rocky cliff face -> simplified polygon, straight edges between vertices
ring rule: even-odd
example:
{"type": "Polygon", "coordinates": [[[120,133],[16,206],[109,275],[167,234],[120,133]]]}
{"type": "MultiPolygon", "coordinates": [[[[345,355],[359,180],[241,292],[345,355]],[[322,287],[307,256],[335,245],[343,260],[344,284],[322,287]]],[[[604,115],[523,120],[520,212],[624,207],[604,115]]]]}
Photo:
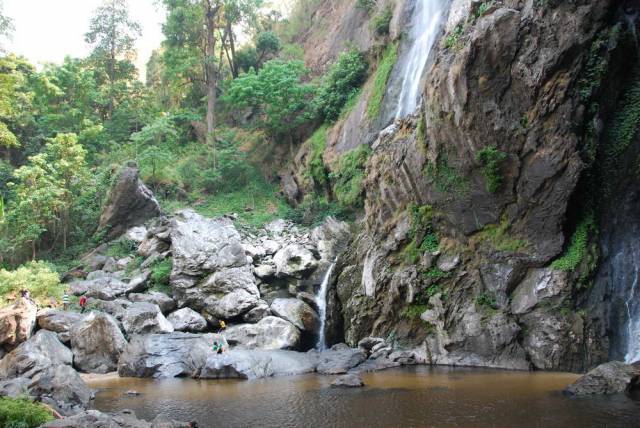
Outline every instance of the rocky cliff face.
{"type": "MultiPolygon", "coordinates": [[[[633,48],[623,34],[636,34],[634,7],[614,1],[481,1],[455,0],[451,4],[441,40],[430,57],[426,74],[422,109],[414,116],[390,125],[381,118],[366,118],[360,105],[369,102],[371,81],[366,84],[358,105],[330,131],[325,161],[363,143],[374,149],[366,167],[365,210],[359,233],[340,259],[332,292],[343,319],[342,335],[350,345],[369,335],[389,337],[420,349],[431,363],[582,371],[608,358],[612,314],[606,286],[589,287],[597,270],[598,241],[595,234],[586,238],[581,257],[570,269],[552,262],[571,249],[573,233],[580,218],[594,208],[586,205],[584,194],[599,191],[585,177],[594,177],[595,152],[606,151],[602,129],[615,111],[623,86],[624,64],[634,62],[619,53],[633,48]]],[[[402,2],[401,13],[411,13],[411,2],[402,2]]]]}

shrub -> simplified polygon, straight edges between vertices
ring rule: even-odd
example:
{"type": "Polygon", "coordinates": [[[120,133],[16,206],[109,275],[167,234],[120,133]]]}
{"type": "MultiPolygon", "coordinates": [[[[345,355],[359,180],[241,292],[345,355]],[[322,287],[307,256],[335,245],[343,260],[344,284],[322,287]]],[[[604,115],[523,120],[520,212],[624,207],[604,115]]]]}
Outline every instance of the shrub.
{"type": "Polygon", "coordinates": [[[393,11],[391,6],[387,6],[381,11],[372,18],[371,23],[371,28],[376,36],[382,37],[389,34],[390,22],[393,17],[393,11]]]}
{"type": "Polygon", "coordinates": [[[51,298],[55,299],[59,302],[63,293],[63,287],[60,283],[59,275],[55,271],[49,264],[39,261],[33,261],[19,267],[15,271],[0,270],[0,300],[4,303],[10,303],[13,298],[17,297],[18,293],[23,289],[30,291],[32,297],[39,305],[44,306],[48,304],[51,298]]]}
{"type": "Polygon", "coordinates": [[[150,278],[153,287],[167,287],[169,284],[170,276],[172,269],[172,258],[168,258],[163,260],[155,262],[151,266],[151,274],[150,278]]]}
{"type": "Polygon", "coordinates": [[[376,4],[376,0],[357,0],[356,5],[357,8],[370,12],[374,8],[376,4]]]}
{"type": "Polygon", "coordinates": [[[475,159],[483,165],[483,172],[485,179],[487,192],[496,193],[502,185],[503,181],[503,177],[500,168],[500,164],[507,158],[507,154],[496,149],[495,145],[483,148],[477,155],[475,159]]]}
{"type": "Polygon", "coordinates": [[[421,305],[413,304],[415,305],[410,305],[403,310],[401,314],[401,318],[409,320],[418,320],[422,314],[429,309],[427,305],[421,305]]]}
{"type": "Polygon", "coordinates": [[[476,300],[476,304],[486,309],[492,310],[496,310],[498,309],[498,305],[495,296],[492,295],[488,293],[484,292],[478,296],[476,300]]]}
{"type": "Polygon", "coordinates": [[[369,99],[367,113],[369,118],[374,119],[379,116],[385,94],[386,93],[387,83],[397,59],[397,47],[395,44],[391,44],[384,53],[377,67],[372,93],[369,99]]]}
{"type": "Polygon", "coordinates": [[[468,190],[468,183],[465,179],[454,167],[450,166],[446,157],[440,156],[435,164],[428,162],[424,170],[425,175],[432,180],[437,191],[441,193],[463,196],[468,190]]]}
{"type": "Polygon", "coordinates": [[[348,218],[347,213],[341,208],[335,204],[329,203],[325,198],[315,197],[312,195],[308,195],[297,207],[290,209],[286,215],[286,218],[296,223],[308,226],[313,226],[322,223],[326,217],[331,216],[344,219],[348,218]]]}
{"type": "Polygon", "coordinates": [[[316,186],[323,186],[327,184],[328,180],[327,171],[323,159],[326,143],[327,126],[323,126],[317,130],[308,141],[309,147],[309,154],[307,162],[307,166],[305,174],[307,178],[311,178],[316,186]]]}
{"type": "Polygon", "coordinates": [[[26,398],[16,398],[0,397],[0,426],[7,428],[35,428],[40,426],[49,421],[54,419],[50,411],[42,405],[34,402],[26,398]]]}
{"type": "Polygon", "coordinates": [[[334,181],[334,193],[337,200],[344,208],[358,208],[362,206],[363,202],[363,186],[365,175],[365,168],[371,149],[366,145],[361,145],[343,155],[338,162],[337,170],[329,175],[334,181]]]}
{"type": "Polygon", "coordinates": [[[462,36],[464,33],[464,28],[462,24],[458,24],[453,30],[446,35],[443,42],[446,49],[451,49],[458,50],[462,47],[461,40],[462,36]]]}
{"type": "Polygon", "coordinates": [[[111,243],[107,251],[107,255],[114,258],[121,258],[126,257],[137,251],[138,245],[136,242],[125,238],[119,238],[111,243]]]}
{"type": "Polygon", "coordinates": [[[508,221],[505,217],[499,224],[487,225],[477,235],[477,239],[485,242],[492,246],[495,249],[500,251],[516,253],[517,252],[525,252],[528,247],[528,243],[524,240],[511,236],[509,232],[510,225],[508,221]]]}
{"type": "Polygon", "coordinates": [[[335,121],[339,117],[342,110],[345,105],[357,92],[367,77],[368,63],[364,55],[355,48],[349,51],[342,53],[335,64],[331,67],[323,81],[315,101],[316,108],[320,116],[327,121],[335,121]]]}
{"type": "Polygon", "coordinates": [[[562,257],[555,260],[551,265],[553,269],[565,271],[574,271],[584,258],[587,253],[587,247],[589,239],[589,235],[594,229],[595,225],[593,215],[589,215],[579,223],[573,235],[569,246],[562,257]]]}

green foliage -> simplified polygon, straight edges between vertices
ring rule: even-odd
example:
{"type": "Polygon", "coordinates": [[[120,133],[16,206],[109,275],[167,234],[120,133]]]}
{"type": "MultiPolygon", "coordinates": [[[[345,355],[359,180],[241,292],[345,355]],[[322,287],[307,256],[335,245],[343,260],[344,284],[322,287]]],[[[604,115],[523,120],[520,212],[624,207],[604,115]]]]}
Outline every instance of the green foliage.
{"type": "Polygon", "coordinates": [[[485,309],[490,311],[493,310],[497,310],[499,307],[496,300],[495,296],[486,292],[482,292],[476,299],[476,304],[485,309]]]}
{"type": "Polygon", "coordinates": [[[551,265],[553,269],[571,272],[575,270],[585,258],[587,254],[587,247],[590,235],[595,231],[595,224],[593,215],[589,214],[578,224],[568,247],[562,257],[555,260],[551,265]]]}
{"type": "Polygon", "coordinates": [[[448,49],[458,50],[462,48],[462,37],[464,34],[464,26],[461,24],[459,24],[451,30],[444,38],[444,42],[443,43],[445,48],[448,49]]]}
{"type": "Polygon", "coordinates": [[[457,195],[464,195],[468,190],[468,183],[456,169],[450,166],[445,156],[439,156],[436,164],[429,162],[425,168],[425,173],[433,182],[437,191],[441,193],[457,195]]]}
{"type": "Polygon", "coordinates": [[[346,153],[338,160],[337,167],[330,175],[334,183],[334,193],[337,200],[340,205],[345,208],[360,208],[363,203],[363,199],[365,172],[366,163],[372,150],[366,145],[361,145],[356,148],[346,153]]]}
{"type": "Polygon", "coordinates": [[[38,403],[33,402],[27,398],[18,398],[0,397],[0,426],[7,428],[35,428],[40,426],[47,422],[52,421],[54,418],[49,409],[38,403]]]}
{"type": "Polygon", "coordinates": [[[301,203],[294,208],[288,210],[285,217],[293,222],[307,226],[316,226],[322,223],[326,218],[330,216],[345,220],[349,220],[349,213],[344,209],[337,205],[328,201],[323,197],[318,197],[314,195],[307,195],[301,203]]]}
{"type": "Polygon", "coordinates": [[[107,251],[107,255],[117,259],[126,257],[133,254],[137,251],[138,245],[135,241],[130,240],[126,238],[119,238],[111,243],[107,251]]]}
{"type": "Polygon", "coordinates": [[[272,31],[266,31],[259,33],[256,39],[256,48],[259,58],[258,62],[267,55],[271,54],[275,54],[281,50],[282,48],[280,40],[276,34],[272,31]]]}
{"type": "Polygon", "coordinates": [[[490,1],[485,1],[480,4],[477,10],[475,15],[475,19],[477,19],[485,15],[491,7],[495,4],[495,0],[488,0],[490,1]]]}
{"type": "Polygon", "coordinates": [[[357,0],[356,3],[356,7],[359,9],[366,10],[364,11],[370,12],[376,5],[376,0],[357,0]]]}
{"type": "Polygon", "coordinates": [[[387,5],[386,7],[372,18],[370,24],[373,31],[375,35],[380,37],[387,36],[389,33],[390,23],[393,17],[393,10],[391,6],[387,5]]]}
{"type": "Polygon", "coordinates": [[[378,64],[375,76],[372,92],[368,102],[367,112],[369,119],[374,119],[379,116],[385,94],[386,93],[387,83],[397,59],[397,45],[393,44],[388,46],[378,64]]]}
{"type": "Polygon", "coordinates": [[[328,173],[323,158],[326,145],[326,136],[328,128],[326,125],[317,129],[308,141],[309,147],[309,153],[307,161],[307,168],[305,174],[306,177],[312,179],[316,187],[321,187],[328,184],[328,173]]]}
{"type": "Polygon", "coordinates": [[[476,156],[476,160],[482,164],[483,168],[483,172],[485,179],[487,191],[491,193],[496,193],[502,185],[503,181],[503,177],[500,168],[501,163],[507,158],[507,154],[498,150],[495,146],[489,146],[482,149],[476,156]]]}
{"type": "Polygon", "coordinates": [[[501,251],[513,253],[522,252],[526,252],[529,245],[525,240],[512,236],[509,231],[510,225],[507,219],[505,218],[498,224],[486,225],[477,235],[477,239],[490,245],[495,249],[501,251]]]}
{"type": "Polygon", "coordinates": [[[450,276],[450,274],[445,272],[440,269],[436,267],[432,267],[423,274],[424,277],[430,279],[434,280],[438,280],[446,278],[450,276]]]}
{"type": "Polygon", "coordinates": [[[434,252],[438,250],[439,244],[439,239],[433,227],[433,208],[429,205],[419,206],[415,204],[411,204],[408,208],[411,224],[408,236],[409,242],[402,252],[405,263],[410,264],[417,264],[422,254],[426,252],[434,252]]]}
{"type": "Polygon", "coordinates": [[[39,261],[38,262],[32,261],[11,271],[2,269],[0,271],[0,301],[4,304],[10,303],[14,298],[18,297],[20,291],[24,289],[29,290],[33,299],[41,306],[48,305],[51,298],[55,299],[60,302],[63,292],[63,287],[60,283],[59,275],[55,271],[50,264],[39,261]]]}
{"type": "Polygon", "coordinates": [[[165,288],[169,286],[170,276],[172,268],[172,258],[167,258],[163,260],[157,261],[150,266],[151,270],[150,280],[151,282],[151,287],[157,289],[161,289],[165,288]]]}
{"type": "Polygon", "coordinates": [[[347,102],[354,97],[367,77],[368,63],[364,55],[355,49],[341,54],[335,64],[330,68],[321,85],[315,100],[316,109],[321,117],[325,120],[330,122],[338,119],[342,110],[347,102]]]}
{"type": "Polygon", "coordinates": [[[401,318],[412,321],[415,320],[419,320],[422,314],[429,309],[427,305],[420,305],[412,304],[405,308],[401,313],[401,318]]]}
{"type": "Polygon", "coordinates": [[[304,80],[309,71],[302,61],[291,61],[271,60],[264,64],[263,68],[256,72],[252,70],[232,81],[222,100],[231,108],[250,108],[256,112],[258,116],[257,125],[265,129],[276,138],[286,137],[291,132],[312,118],[313,112],[309,103],[315,93],[315,87],[304,80]]]}

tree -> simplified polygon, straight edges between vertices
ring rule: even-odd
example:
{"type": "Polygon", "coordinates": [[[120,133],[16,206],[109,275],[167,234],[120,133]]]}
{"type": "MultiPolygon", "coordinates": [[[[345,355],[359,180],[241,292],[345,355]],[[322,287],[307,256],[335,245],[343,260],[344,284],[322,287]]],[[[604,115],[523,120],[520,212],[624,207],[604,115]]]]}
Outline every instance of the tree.
{"type": "Polygon", "coordinates": [[[290,61],[272,60],[264,64],[263,68],[257,72],[253,70],[240,76],[232,82],[224,98],[225,102],[230,106],[238,108],[252,108],[259,116],[258,124],[268,130],[274,138],[287,138],[292,145],[292,132],[298,127],[313,117],[313,110],[310,106],[310,101],[315,93],[315,87],[304,79],[309,71],[302,61],[290,61]]]}
{"type": "Polygon", "coordinates": [[[89,31],[85,35],[85,41],[93,47],[92,55],[96,61],[105,67],[111,89],[109,96],[108,113],[110,118],[114,109],[113,91],[117,78],[119,68],[128,64],[119,64],[122,57],[130,64],[134,54],[134,43],[141,34],[141,26],[130,18],[126,0],[104,0],[103,4],[97,9],[90,21],[89,31]]]}
{"type": "MultiPolygon", "coordinates": [[[[0,40],[10,38],[14,30],[13,20],[5,15],[3,14],[4,6],[4,1],[0,0],[0,40]]],[[[1,43],[0,45],[0,52],[4,52],[4,49],[1,43]]]]}

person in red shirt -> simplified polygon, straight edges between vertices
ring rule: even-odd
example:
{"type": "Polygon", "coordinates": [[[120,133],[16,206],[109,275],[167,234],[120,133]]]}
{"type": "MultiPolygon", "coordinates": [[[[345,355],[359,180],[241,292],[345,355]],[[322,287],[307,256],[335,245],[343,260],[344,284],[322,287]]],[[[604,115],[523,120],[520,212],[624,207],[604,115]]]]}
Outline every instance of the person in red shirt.
{"type": "Polygon", "coordinates": [[[79,300],[79,304],[81,309],[81,313],[84,313],[86,309],[87,299],[87,297],[83,295],[84,296],[81,296],[79,300]]]}

